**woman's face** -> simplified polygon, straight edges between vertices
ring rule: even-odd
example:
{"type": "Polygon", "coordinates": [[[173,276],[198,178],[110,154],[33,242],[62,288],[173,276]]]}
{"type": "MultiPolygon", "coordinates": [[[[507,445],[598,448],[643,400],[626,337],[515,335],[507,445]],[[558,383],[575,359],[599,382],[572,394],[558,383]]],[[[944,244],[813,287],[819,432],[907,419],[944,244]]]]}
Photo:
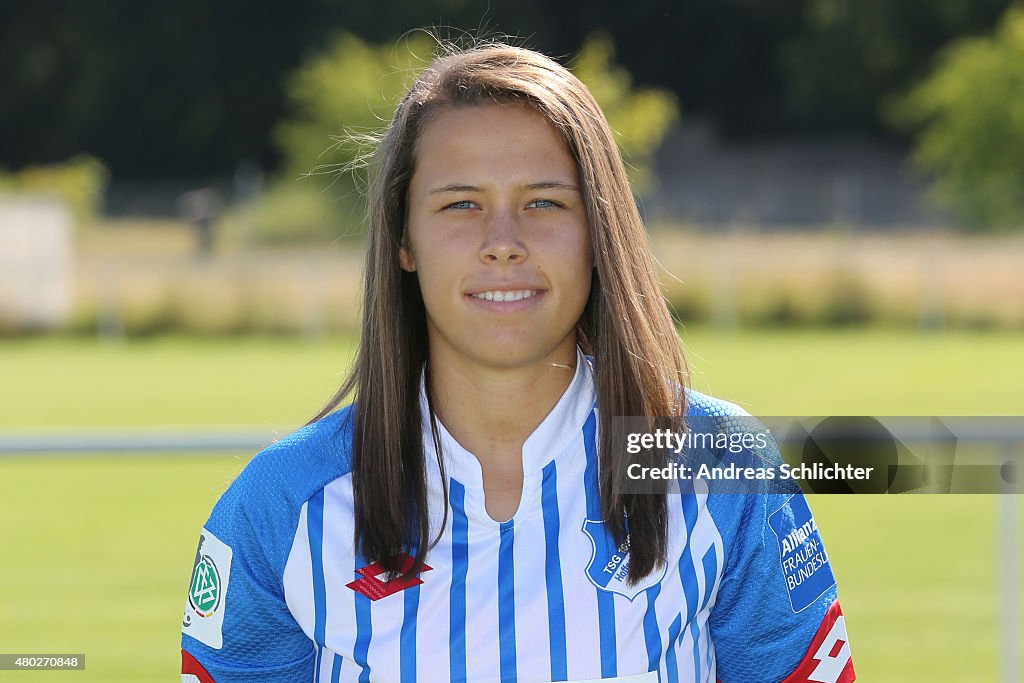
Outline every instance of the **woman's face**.
{"type": "Polygon", "coordinates": [[[577,168],[560,137],[542,115],[522,105],[482,105],[446,109],[436,112],[421,132],[408,197],[409,212],[407,234],[399,256],[403,270],[416,271],[426,309],[429,340],[434,358],[468,361],[492,367],[512,368],[556,358],[564,360],[575,353],[575,329],[589,296],[593,263],[592,248],[577,168]]]}

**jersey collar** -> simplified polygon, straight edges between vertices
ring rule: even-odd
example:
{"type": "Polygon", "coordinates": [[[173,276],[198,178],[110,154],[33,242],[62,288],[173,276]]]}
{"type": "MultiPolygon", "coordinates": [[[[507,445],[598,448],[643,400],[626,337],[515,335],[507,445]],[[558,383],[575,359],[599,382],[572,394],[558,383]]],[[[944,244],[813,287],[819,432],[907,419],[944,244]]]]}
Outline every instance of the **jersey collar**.
{"type": "MultiPolygon", "coordinates": [[[[593,375],[592,358],[583,354],[577,345],[577,361],[574,377],[554,407],[525,441],[522,454],[524,477],[538,474],[551,461],[566,452],[571,443],[580,436],[582,429],[596,402],[596,393],[593,375]]],[[[440,441],[445,457],[445,465],[449,475],[465,485],[479,488],[483,486],[482,473],[479,463],[475,456],[460,445],[438,418],[437,423],[440,441]]],[[[420,392],[420,407],[423,428],[424,452],[429,457],[434,457],[435,452],[426,397],[425,378],[421,373],[420,392]]],[[[582,470],[585,464],[581,449],[570,449],[574,452],[580,450],[578,468],[582,470]]]]}

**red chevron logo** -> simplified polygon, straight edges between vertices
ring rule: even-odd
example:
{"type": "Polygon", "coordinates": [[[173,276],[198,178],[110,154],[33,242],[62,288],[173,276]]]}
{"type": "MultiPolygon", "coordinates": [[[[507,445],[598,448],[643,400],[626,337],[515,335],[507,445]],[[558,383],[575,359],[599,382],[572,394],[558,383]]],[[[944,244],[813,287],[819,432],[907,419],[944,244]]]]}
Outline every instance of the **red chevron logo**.
{"type": "MultiPolygon", "coordinates": [[[[386,571],[378,561],[356,570],[362,577],[345,585],[349,588],[375,601],[416,585],[422,584],[423,580],[417,576],[406,578],[397,577],[387,582],[377,577],[386,571]]],[[[414,559],[405,553],[398,556],[400,572],[405,572],[411,567],[414,559]]],[[[420,572],[433,570],[429,565],[424,564],[420,572]]]]}

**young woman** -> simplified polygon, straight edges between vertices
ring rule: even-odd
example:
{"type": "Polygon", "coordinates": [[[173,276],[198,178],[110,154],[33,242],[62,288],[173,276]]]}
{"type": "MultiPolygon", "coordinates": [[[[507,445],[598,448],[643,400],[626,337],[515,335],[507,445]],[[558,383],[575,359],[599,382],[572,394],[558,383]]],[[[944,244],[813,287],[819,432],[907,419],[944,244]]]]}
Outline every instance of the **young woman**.
{"type": "Polygon", "coordinates": [[[373,158],[362,336],[352,375],[309,425],[258,454],[221,498],[201,534],[183,622],[183,681],[724,681],[851,681],[854,677],[833,575],[803,495],[624,495],[611,479],[623,457],[611,447],[611,416],[739,415],[737,406],[687,390],[684,354],[655,279],[651,256],[613,135],[591,94],[569,71],[534,51],[494,44],[441,56],[421,75],[401,103],[373,158]]]}

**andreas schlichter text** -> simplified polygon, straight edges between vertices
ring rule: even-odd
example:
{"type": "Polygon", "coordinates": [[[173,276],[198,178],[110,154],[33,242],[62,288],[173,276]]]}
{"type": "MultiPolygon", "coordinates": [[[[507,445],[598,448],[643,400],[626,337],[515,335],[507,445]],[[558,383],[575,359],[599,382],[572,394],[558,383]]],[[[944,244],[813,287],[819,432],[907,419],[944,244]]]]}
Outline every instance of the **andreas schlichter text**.
{"type": "Polygon", "coordinates": [[[711,466],[704,464],[694,467],[673,463],[660,467],[649,467],[634,463],[627,466],[627,476],[633,480],[691,480],[696,479],[714,481],[801,480],[868,480],[874,468],[834,464],[828,466],[817,463],[792,466],[784,463],[774,467],[742,467],[732,464],[725,466],[711,466]]]}

